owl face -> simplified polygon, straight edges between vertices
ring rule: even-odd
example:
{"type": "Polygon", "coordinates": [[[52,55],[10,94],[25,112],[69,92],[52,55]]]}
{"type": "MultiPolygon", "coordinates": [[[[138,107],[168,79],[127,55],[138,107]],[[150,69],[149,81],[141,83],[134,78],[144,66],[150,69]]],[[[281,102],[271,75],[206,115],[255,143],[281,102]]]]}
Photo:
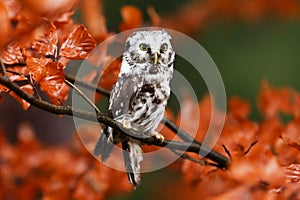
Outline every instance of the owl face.
{"type": "Polygon", "coordinates": [[[166,31],[162,30],[156,31],[140,31],[132,33],[126,41],[125,50],[125,56],[130,63],[137,64],[142,64],[159,65],[165,67],[172,67],[173,62],[175,54],[171,45],[171,37],[166,31]]]}

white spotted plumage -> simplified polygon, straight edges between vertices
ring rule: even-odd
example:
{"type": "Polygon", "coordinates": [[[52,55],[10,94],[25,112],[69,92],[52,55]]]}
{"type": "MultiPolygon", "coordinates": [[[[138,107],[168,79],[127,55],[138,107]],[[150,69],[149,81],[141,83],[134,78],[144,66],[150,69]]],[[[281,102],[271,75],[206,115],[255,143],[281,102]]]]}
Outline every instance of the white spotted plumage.
{"type": "MultiPolygon", "coordinates": [[[[138,31],[131,34],[126,41],[125,48],[123,55],[121,67],[117,82],[112,90],[109,102],[109,109],[110,113],[114,119],[122,124],[126,128],[131,128],[141,135],[141,137],[150,136],[155,130],[164,116],[165,107],[170,94],[170,89],[169,85],[173,74],[173,65],[175,54],[172,47],[170,34],[163,30],[156,30],[154,31],[138,31]]],[[[122,141],[122,145],[124,152],[124,156],[125,164],[130,182],[136,185],[140,182],[140,163],[142,160],[142,152],[139,141],[128,138],[122,141]]],[[[117,139],[112,129],[105,129],[104,134],[111,138],[115,144],[117,139]]],[[[102,140],[108,145],[109,141],[102,140]]],[[[99,152],[104,158],[103,152],[99,152]]]]}

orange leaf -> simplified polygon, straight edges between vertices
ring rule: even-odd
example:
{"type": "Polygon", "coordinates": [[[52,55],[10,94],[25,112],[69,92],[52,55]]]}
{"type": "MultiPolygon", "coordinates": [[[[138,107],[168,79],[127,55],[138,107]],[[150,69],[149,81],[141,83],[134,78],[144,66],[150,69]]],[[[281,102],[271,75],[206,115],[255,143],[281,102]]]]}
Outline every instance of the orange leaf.
{"type": "Polygon", "coordinates": [[[27,67],[34,80],[41,86],[41,90],[45,92],[49,98],[52,103],[56,105],[59,105],[66,100],[68,96],[67,94],[69,90],[68,86],[63,84],[65,79],[64,73],[63,66],[61,63],[57,62],[52,62],[52,60],[47,58],[36,58],[28,57],[26,63],[27,61],[27,67]]]}
{"type": "Polygon", "coordinates": [[[288,165],[295,162],[299,162],[300,158],[299,154],[299,150],[293,147],[288,144],[281,138],[277,138],[273,144],[274,152],[276,152],[278,161],[279,163],[280,161],[281,165],[288,165]]]}
{"type": "Polygon", "coordinates": [[[282,139],[289,145],[296,148],[296,149],[300,150],[300,119],[296,119],[288,124],[286,128],[283,132],[282,135],[282,139]]]}
{"type": "MultiPolygon", "coordinates": [[[[24,110],[26,110],[30,107],[30,103],[29,103],[25,100],[17,95],[12,91],[8,93],[20,103],[24,110]]],[[[20,89],[21,89],[27,93],[31,95],[33,95],[34,91],[32,86],[29,84],[21,86],[20,85],[20,89]]]]}
{"type": "Polygon", "coordinates": [[[31,45],[32,49],[36,50],[39,53],[43,55],[55,55],[55,54],[57,50],[57,46],[58,38],[56,28],[52,23],[47,22],[35,30],[34,40],[31,45]]]}
{"type": "MultiPolygon", "coordinates": [[[[9,90],[9,89],[1,84],[0,85],[0,94],[4,92],[8,92],[9,90]]],[[[2,97],[1,95],[0,97],[2,97]]]]}
{"type": "Polygon", "coordinates": [[[300,115],[300,94],[294,90],[289,88],[284,88],[276,89],[272,88],[265,82],[263,82],[261,91],[259,95],[258,101],[258,105],[260,110],[264,116],[268,117],[272,117],[276,116],[280,112],[287,114],[291,114],[295,116],[295,117],[299,117],[300,115]]]}
{"type": "Polygon", "coordinates": [[[41,90],[45,92],[53,104],[60,105],[60,100],[61,100],[65,101],[66,95],[66,88],[62,88],[65,90],[61,90],[65,79],[64,72],[64,71],[61,64],[57,62],[51,62],[46,65],[45,71],[44,69],[45,75],[43,78],[40,82],[40,86],[41,90]]]}
{"type": "Polygon", "coordinates": [[[291,165],[283,167],[283,170],[286,176],[286,180],[293,183],[299,183],[300,179],[300,164],[291,164],[291,165]]]}
{"type": "Polygon", "coordinates": [[[269,118],[271,119],[267,119],[259,124],[258,135],[260,143],[261,142],[267,144],[273,144],[279,137],[282,132],[283,128],[283,126],[279,118],[269,118]]]}
{"type": "Polygon", "coordinates": [[[86,28],[82,25],[80,25],[74,30],[70,33],[68,37],[63,43],[61,47],[60,54],[62,56],[71,59],[85,59],[91,51],[95,48],[96,44],[96,43],[95,39],[91,36],[86,28]]]}
{"type": "Polygon", "coordinates": [[[300,94],[296,91],[290,88],[282,88],[278,90],[278,96],[280,103],[280,111],[286,114],[291,114],[295,116],[296,117],[300,117],[300,94]]]}
{"type": "Polygon", "coordinates": [[[222,192],[222,193],[216,195],[208,199],[215,200],[232,199],[251,199],[251,197],[250,188],[249,188],[244,185],[241,185],[233,188],[229,188],[229,189],[222,192]]]}
{"type": "Polygon", "coordinates": [[[142,24],[142,12],[137,7],[133,6],[123,6],[121,9],[121,14],[123,21],[123,22],[119,24],[119,27],[120,31],[125,31],[131,29],[137,28],[141,26],[142,24]]]}
{"type": "Polygon", "coordinates": [[[58,18],[53,22],[57,30],[59,41],[61,45],[65,39],[66,40],[71,32],[75,30],[76,27],[78,27],[78,24],[73,21],[71,17],[72,17],[72,12],[67,12],[69,13],[64,13],[63,15],[58,18]]]}
{"type": "Polygon", "coordinates": [[[21,49],[18,43],[12,43],[8,45],[6,49],[1,55],[1,56],[3,63],[8,64],[12,64],[19,63],[24,60],[23,57],[21,49]]]}
{"type": "Polygon", "coordinates": [[[68,93],[70,89],[68,85],[65,83],[63,83],[59,90],[55,92],[50,94],[48,92],[48,96],[51,102],[56,105],[60,105],[66,101],[68,97],[68,93]]]}
{"type": "Polygon", "coordinates": [[[9,70],[15,72],[19,73],[20,74],[16,74],[8,71],[7,73],[9,77],[10,80],[13,81],[18,81],[27,80],[27,79],[24,75],[26,74],[27,70],[27,68],[23,66],[18,66],[14,67],[10,67],[9,70]]]}
{"type": "Polygon", "coordinates": [[[110,90],[116,82],[118,77],[119,72],[121,64],[120,60],[116,59],[112,61],[114,58],[110,58],[106,60],[107,62],[104,61],[103,64],[103,66],[105,66],[104,70],[101,75],[100,84],[99,82],[100,87],[102,87],[110,90]],[[108,67],[107,65],[108,62],[108,67]]]}
{"type": "Polygon", "coordinates": [[[28,73],[32,76],[34,80],[38,83],[46,76],[46,72],[48,63],[52,62],[52,60],[48,58],[38,58],[28,57],[26,60],[27,65],[27,69],[30,71],[28,73]]]}
{"type": "Polygon", "coordinates": [[[276,187],[280,186],[284,184],[284,173],[279,164],[275,156],[268,150],[263,150],[262,147],[259,155],[255,155],[252,157],[239,157],[241,158],[235,157],[232,161],[230,167],[229,172],[233,179],[246,185],[251,186],[258,183],[262,181],[266,182],[270,187],[276,187]]]}
{"type": "Polygon", "coordinates": [[[238,97],[231,97],[229,103],[229,109],[232,114],[235,118],[242,119],[246,119],[248,116],[250,112],[250,107],[249,103],[242,99],[238,97]]]}
{"type": "Polygon", "coordinates": [[[275,91],[273,91],[270,87],[267,82],[264,81],[262,84],[260,93],[258,99],[258,107],[262,114],[268,117],[276,116],[279,102],[278,103],[278,98],[276,98],[275,91]]]}

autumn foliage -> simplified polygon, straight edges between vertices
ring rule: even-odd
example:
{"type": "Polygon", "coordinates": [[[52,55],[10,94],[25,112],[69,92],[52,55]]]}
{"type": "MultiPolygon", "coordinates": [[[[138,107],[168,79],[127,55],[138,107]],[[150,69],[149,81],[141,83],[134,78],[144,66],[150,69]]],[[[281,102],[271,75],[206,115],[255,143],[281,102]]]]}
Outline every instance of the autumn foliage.
{"type": "MultiPolygon", "coordinates": [[[[300,199],[300,153],[300,93],[290,88],[274,88],[264,81],[257,98],[257,106],[263,119],[258,122],[248,119],[252,108],[247,101],[237,97],[229,98],[227,113],[219,113],[226,116],[225,125],[213,149],[229,157],[231,163],[228,169],[221,170],[213,166],[204,166],[189,160],[178,160],[170,169],[180,173],[182,180],[177,183],[161,183],[164,189],[161,193],[161,198],[184,199],[300,199]],[[283,122],[282,116],[289,116],[289,122],[283,122]]],[[[88,57],[95,47],[112,34],[107,31],[100,1],[82,1],[81,13],[87,25],[81,25],[71,18],[79,1],[73,0],[54,1],[46,0],[42,1],[30,0],[21,1],[15,0],[0,0],[0,19],[1,23],[0,56],[7,73],[0,70],[1,76],[5,75],[27,93],[41,99],[39,93],[44,93],[53,105],[62,105],[66,102],[70,88],[66,83],[65,70],[70,67],[70,61],[88,59],[95,65],[95,69],[83,79],[88,82],[93,82],[96,77],[102,75],[98,86],[109,89],[115,84],[121,61],[103,52],[97,57],[88,57]],[[100,65],[108,66],[101,69],[100,65]]],[[[1,130],[0,135],[0,199],[103,199],[118,193],[129,193],[132,189],[127,180],[126,174],[107,167],[91,156],[76,137],[64,147],[51,147],[43,145],[34,135],[33,131],[25,126],[19,131],[17,144],[9,144],[1,130]]],[[[231,20],[251,22],[256,22],[270,15],[280,18],[299,17],[300,3],[295,0],[267,0],[241,1],[213,0],[209,1],[193,1],[181,9],[161,18],[153,7],[149,7],[150,25],[171,28],[187,33],[202,30],[207,22],[217,20],[220,16],[231,20]]],[[[187,131],[198,122],[199,128],[195,139],[200,141],[204,138],[210,122],[211,109],[214,105],[209,96],[205,96],[200,102],[194,102],[188,96],[184,100],[181,115],[175,116],[168,111],[168,117],[177,123],[181,121],[181,128],[187,131]],[[200,108],[201,121],[197,122],[190,121],[196,108],[200,108]]],[[[143,14],[139,8],[128,5],[119,10],[123,21],[119,23],[119,32],[145,25],[143,14]]],[[[32,105],[0,83],[0,103],[4,93],[16,99],[25,110],[32,105]]],[[[161,131],[172,139],[172,132],[165,128],[161,131]]],[[[188,155],[197,158],[193,153],[188,155]]],[[[213,122],[218,125],[219,121],[213,122]]]]}
{"type": "MultiPolygon", "coordinates": [[[[181,199],[187,196],[191,199],[208,198],[218,199],[231,198],[239,199],[244,197],[266,199],[284,199],[294,197],[299,197],[300,160],[299,153],[300,146],[299,142],[300,121],[295,112],[300,110],[300,106],[297,101],[290,101],[300,99],[300,94],[292,89],[284,88],[278,89],[270,87],[267,83],[263,83],[258,99],[258,104],[264,119],[260,122],[251,121],[248,117],[251,110],[248,102],[238,97],[232,97],[229,102],[229,108],[223,130],[214,149],[225,154],[224,145],[230,154],[231,164],[227,170],[221,170],[211,166],[203,166],[188,160],[179,160],[176,165],[172,165],[170,169],[182,173],[183,182],[163,184],[172,184],[172,190],[177,187],[176,191],[177,199],[181,199]],[[280,119],[281,114],[291,115],[293,119],[285,125],[280,119]],[[265,110],[275,110],[271,116],[265,110]],[[279,101],[276,105],[272,104],[273,101],[279,101]],[[292,110],[284,109],[292,106],[292,110]]],[[[102,199],[109,195],[122,192],[128,192],[132,189],[127,180],[126,174],[109,168],[103,165],[90,155],[77,139],[66,147],[47,147],[40,143],[29,129],[25,127],[19,133],[19,141],[17,145],[9,144],[2,135],[1,142],[0,156],[2,160],[0,176],[1,184],[0,194],[1,198],[10,197],[18,198],[26,196],[30,199],[41,196],[45,199],[69,198],[84,199],[88,197],[94,199],[102,199]]],[[[202,119],[209,118],[211,107],[209,96],[197,103],[185,98],[183,108],[188,108],[181,120],[187,125],[195,108],[200,106],[202,119]]],[[[174,192],[170,192],[167,185],[161,196],[167,198],[174,198],[174,192]]],[[[196,137],[202,137],[205,130],[199,129],[196,137]]],[[[208,127],[209,121],[204,120],[201,125],[208,127]]]]}
{"type": "MultiPolygon", "coordinates": [[[[258,107],[264,119],[259,122],[254,122],[248,118],[251,110],[248,102],[238,97],[232,97],[229,101],[229,108],[224,127],[216,145],[214,149],[223,152],[225,147],[231,162],[229,169],[224,171],[220,170],[216,170],[212,167],[200,166],[194,163],[184,160],[182,164],[182,172],[186,184],[194,189],[187,188],[184,195],[188,195],[193,199],[203,198],[216,199],[241,199],[245,198],[250,199],[298,199],[299,197],[299,149],[299,117],[297,113],[300,111],[300,106],[299,102],[300,94],[294,90],[287,88],[276,89],[263,82],[262,87],[257,99],[258,107]],[[286,124],[281,121],[281,115],[288,115],[293,119],[286,124]]],[[[205,99],[199,104],[200,108],[206,100],[205,99]]],[[[210,115],[206,111],[203,115],[210,115]]]]}

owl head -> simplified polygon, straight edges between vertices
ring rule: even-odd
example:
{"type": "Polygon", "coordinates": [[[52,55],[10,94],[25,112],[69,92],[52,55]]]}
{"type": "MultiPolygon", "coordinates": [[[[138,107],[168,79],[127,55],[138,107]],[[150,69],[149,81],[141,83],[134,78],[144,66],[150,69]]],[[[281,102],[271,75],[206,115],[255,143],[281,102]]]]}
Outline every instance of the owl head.
{"type": "Polygon", "coordinates": [[[172,67],[173,62],[175,53],[174,52],[171,43],[171,36],[164,30],[155,30],[151,31],[138,31],[131,34],[126,41],[125,46],[125,51],[124,56],[127,60],[127,62],[134,64],[143,64],[158,65],[164,67],[172,67]]]}

